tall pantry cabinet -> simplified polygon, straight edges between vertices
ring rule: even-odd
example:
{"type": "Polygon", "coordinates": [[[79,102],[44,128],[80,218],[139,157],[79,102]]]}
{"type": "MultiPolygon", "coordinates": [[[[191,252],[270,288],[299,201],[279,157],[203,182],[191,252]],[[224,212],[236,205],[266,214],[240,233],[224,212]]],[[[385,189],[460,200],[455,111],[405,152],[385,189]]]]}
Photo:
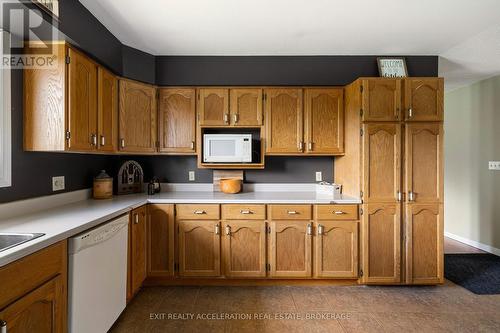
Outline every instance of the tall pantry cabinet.
{"type": "Polygon", "coordinates": [[[372,284],[433,284],[443,283],[443,79],[439,78],[360,78],[345,89],[345,156],[336,158],[335,171],[335,182],[343,185],[343,193],[361,197],[363,201],[361,213],[362,224],[360,241],[362,282],[372,284]]]}

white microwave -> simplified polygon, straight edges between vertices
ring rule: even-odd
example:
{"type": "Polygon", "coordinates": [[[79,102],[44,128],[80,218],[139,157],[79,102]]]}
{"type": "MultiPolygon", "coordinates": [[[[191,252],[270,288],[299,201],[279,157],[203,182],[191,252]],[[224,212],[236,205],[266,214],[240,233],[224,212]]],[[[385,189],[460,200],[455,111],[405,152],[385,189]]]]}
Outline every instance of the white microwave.
{"type": "Polygon", "coordinates": [[[252,162],[252,134],[203,134],[203,162],[210,163],[248,163],[252,162]]]}

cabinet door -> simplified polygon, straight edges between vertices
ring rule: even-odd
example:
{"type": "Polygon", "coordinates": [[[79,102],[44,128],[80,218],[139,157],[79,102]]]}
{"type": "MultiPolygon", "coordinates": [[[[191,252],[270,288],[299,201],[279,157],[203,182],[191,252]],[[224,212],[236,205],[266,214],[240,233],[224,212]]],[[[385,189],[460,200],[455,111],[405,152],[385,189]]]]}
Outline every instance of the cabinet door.
{"type": "Polygon", "coordinates": [[[125,80],[120,80],[119,124],[120,150],[126,152],[155,152],[156,150],[156,89],[152,86],[136,82],[125,80]]]}
{"type": "Polygon", "coordinates": [[[229,277],[266,277],[266,225],[265,221],[251,221],[242,220],[238,221],[223,221],[224,232],[223,241],[224,245],[223,250],[223,255],[225,266],[225,275],[229,277]]]}
{"type": "Polygon", "coordinates": [[[118,139],[118,79],[110,72],[99,66],[98,71],[98,118],[97,122],[98,126],[98,149],[101,151],[112,152],[117,151],[118,139]]]}
{"type": "Polygon", "coordinates": [[[146,232],[147,228],[146,219],[146,207],[143,206],[132,211],[131,216],[131,259],[130,257],[131,265],[131,284],[132,294],[134,294],[138,291],[145,279],[147,270],[146,263],[147,250],[146,245],[146,232]]]}
{"type": "Polygon", "coordinates": [[[400,282],[401,260],[401,227],[400,204],[364,204],[363,209],[362,228],[363,250],[362,254],[363,258],[363,282],[368,283],[396,283],[400,282]]]}
{"type": "Polygon", "coordinates": [[[343,105],[343,89],[305,89],[305,124],[306,152],[314,154],[338,154],[343,153],[343,128],[344,124],[343,117],[344,112],[343,105]]]}
{"type": "Polygon", "coordinates": [[[363,124],[363,196],[364,202],[395,202],[399,200],[400,185],[401,179],[401,124],[376,123],[363,124]]]}
{"type": "Polygon", "coordinates": [[[64,292],[64,284],[61,274],[57,276],[29,293],[7,307],[0,312],[0,319],[6,323],[6,328],[5,332],[26,332],[49,333],[61,333],[67,331],[66,322],[66,303],[65,299],[67,296],[64,292]]]}
{"type": "Polygon", "coordinates": [[[443,125],[439,123],[408,123],[406,126],[406,137],[405,141],[406,147],[405,151],[406,155],[405,185],[408,201],[422,203],[430,202],[437,203],[443,202],[443,125]]]}
{"type": "Polygon", "coordinates": [[[201,221],[184,221],[178,221],[179,269],[180,276],[220,276],[220,225],[218,221],[205,220],[201,221]]]}
{"type": "Polygon", "coordinates": [[[97,66],[85,56],[70,48],[68,52],[70,59],[68,74],[69,85],[68,86],[68,128],[69,132],[68,149],[74,151],[94,151],[97,147],[97,66]]]}
{"type": "Polygon", "coordinates": [[[388,78],[379,78],[375,79],[367,79],[362,81],[362,121],[397,121],[400,119],[401,101],[401,80],[388,78]]]}
{"type": "Polygon", "coordinates": [[[209,125],[230,125],[229,108],[229,94],[228,89],[207,89],[203,88],[198,90],[198,111],[200,116],[199,121],[200,125],[204,126],[209,125]]]}
{"type": "Polygon", "coordinates": [[[159,148],[160,152],[173,153],[195,153],[196,130],[196,104],[195,89],[170,89],[166,88],[160,90],[159,113],[159,137],[160,144],[159,148]]]}
{"type": "Polygon", "coordinates": [[[444,108],[443,103],[444,80],[441,78],[407,78],[404,80],[405,90],[405,119],[408,121],[442,121],[444,108]]]}
{"type": "Polygon", "coordinates": [[[230,89],[230,102],[231,124],[235,126],[262,126],[262,89],[230,89]]]}
{"type": "Polygon", "coordinates": [[[443,271],[443,241],[444,237],[443,218],[443,209],[442,204],[407,204],[406,210],[406,282],[410,284],[435,284],[444,282],[443,271]]]}
{"type": "Polygon", "coordinates": [[[358,276],[358,221],[322,221],[316,224],[317,237],[315,241],[316,242],[315,261],[315,276],[321,278],[354,278],[358,276]]]}
{"type": "Polygon", "coordinates": [[[265,139],[266,145],[266,153],[274,154],[300,154],[304,152],[303,131],[302,89],[265,89],[265,113],[266,135],[265,139]]]}
{"type": "Polygon", "coordinates": [[[147,268],[148,276],[170,276],[174,275],[174,205],[170,204],[150,204],[147,206],[148,228],[148,238],[147,240],[148,248],[147,255],[148,253],[147,268]]]}
{"type": "Polygon", "coordinates": [[[271,277],[295,278],[298,277],[311,277],[312,269],[312,259],[311,255],[312,245],[312,224],[308,221],[274,221],[270,222],[271,232],[270,247],[269,251],[270,273],[271,277]]]}

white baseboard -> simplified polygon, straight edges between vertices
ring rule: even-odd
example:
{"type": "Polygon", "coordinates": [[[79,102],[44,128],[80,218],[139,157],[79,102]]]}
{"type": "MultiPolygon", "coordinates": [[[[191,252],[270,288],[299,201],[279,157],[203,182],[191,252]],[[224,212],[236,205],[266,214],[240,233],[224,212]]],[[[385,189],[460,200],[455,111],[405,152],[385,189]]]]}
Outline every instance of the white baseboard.
{"type": "Polygon", "coordinates": [[[500,249],[475,241],[447,232],[444,232],[445,237],[447,237],[455,240],[460,242],[474,247],[493,254],[500,256],[500,249]]]}

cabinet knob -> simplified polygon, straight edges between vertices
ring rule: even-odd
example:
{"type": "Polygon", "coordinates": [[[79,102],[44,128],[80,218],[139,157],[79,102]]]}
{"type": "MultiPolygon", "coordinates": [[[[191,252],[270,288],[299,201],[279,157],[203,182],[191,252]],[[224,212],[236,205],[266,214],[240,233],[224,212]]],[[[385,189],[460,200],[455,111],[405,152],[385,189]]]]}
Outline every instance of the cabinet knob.
{"type": "Polygon", "coordinates": [[[234,114],[233,118],[234,116],[234,124],[238,124],[237,123],[239,120],[239,114],[234,114]]]}
{"type": "Polygon", "coordinates": [[[308,150],[311,151],[313,150],[313,144],[314,143],[310,142],[308,144],[308,150]]]}
{"type": "Polygon", "coordinates": [[[397,193],[397,201],[400,202],[402,201],[402,193],[403,192],[399,191],[397,193]]]}
{"type": "Polygon", "coordinates": [[[195,142],[193,141],[191,141],[191,150],[194,150],[195,148],[195,142]]]}
{"type": "Polygon", "coordinates": [[[409,108],[408,111],[408,117],[411,118],[412,118],[413,114],[413,112],[412,108],[409,108]]]}
{"type": "Polygon", "coordinates": [[[7,333],[7,322],[3,320],[0,320],[0,333],[7,333]]]}
{"type": "Polygon", "coordinates": [[[120,139],[120,146],[121,148],[125,148],[125,139],[121,138],[123,139],[120,139]]]}
{"type": "Polygon", "coordinates": [[[306,231],[307,235],[312,235],[312,225],[309,223],[307,226],[306,231]]]}
{"type": "Polygon", "coordinates": [[[299,152],[303,152],[304,147],[304,143],[301,141],[300,143],[299,141],[298,148],[299,152]]]}
{"type": "Polygon", "coordinates": [[[231,227],[228,225],[226,225],[226,235],[229,236],[231,235],[231,227]]]}
{"type": "Polygon", "coordinates": [[[135,214],[135,217],[134,224],[139,224],[139,214],[135,214]]]}
{"type": "Polygon", "coordinates": [[[100,142],[101,146],[104,146],[105,144],[105,137],[106,136],[102,135],[100,137],[100,142]]]}
{"type": "Polygon", "coordinates": [[[215,227],[215,233],[216,235],[220,235],[220,228],[219,224],[216,224],[215,227]]]}
{"type": "Polygon", "coordinates": [[[318,235],[323,235],[324,233],[324,226],[321,224],[319,224],[318,227],[318,232],[317,230],[318,235]]]}
{"type": "Polygon", "coordinates": [[[224,114],[224,121],[227,125],[229,122],[229,114],[225,113],[227,114],[224,114]]]}
{"type": "Polygon", "coordinates": [[[414,202],[415,200],[415,193],[413,191],[409,191],[408,194],[408,198],[409,202],[414,202]]]}
{"type": "Polygon", "coordinates": [[[97,146],[97,135],[95,134],[91,134],[91,145],[96,146],[97,146]]]}

